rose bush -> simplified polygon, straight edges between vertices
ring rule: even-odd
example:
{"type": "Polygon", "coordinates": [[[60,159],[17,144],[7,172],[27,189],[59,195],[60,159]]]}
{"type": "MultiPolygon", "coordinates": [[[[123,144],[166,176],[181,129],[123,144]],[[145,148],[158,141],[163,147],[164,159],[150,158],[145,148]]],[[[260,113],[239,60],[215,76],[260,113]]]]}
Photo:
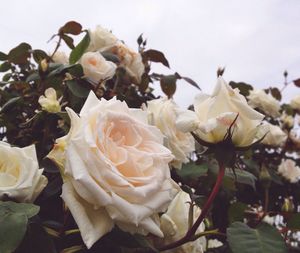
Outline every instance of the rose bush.
{"type": "Polygon", "coordinates": [[[150,233],[163,238],[158,221],[158,213],[165,210],[177,191],[177,187],[170,177],[168,164],[173,158],[171,152],[163,146],[163,136],[156,127],[148,125],[146,112],[135,109],[129,109],[126,104],[114,99],[109,101],[103,99],[99,101],[95,95],[91,92],[78,117],[71,109],[67,109],[71,120],[71,128],[69,134],[58,141],[49,157],[59,164],[63,166],[62,170],[64,181],[62,196],[78,225],[83,239],[89,249],[96,241],[111,230],[116,223],[123,231],[145,234],[150,233]]]}

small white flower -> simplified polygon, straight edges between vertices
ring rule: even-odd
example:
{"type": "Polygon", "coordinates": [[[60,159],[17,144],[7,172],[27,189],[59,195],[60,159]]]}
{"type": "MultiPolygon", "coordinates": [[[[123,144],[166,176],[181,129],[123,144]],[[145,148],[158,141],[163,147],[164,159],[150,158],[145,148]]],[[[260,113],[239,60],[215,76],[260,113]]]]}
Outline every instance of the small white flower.
{"type": "Polygon", "coordinates": [[[223,244],[222,242],[216,239],[209,239],[208,242],[208,247],[206,248],[217,248],[222,246],[223,244]]]}
{"type": "Polygon", "coordinates": [[[273,117],[277,117],[280,116],[279,109],[280,111],[280,106],[279,101],[274,98],[271,94],[267,94],[264,90],[256,89],[252,90],[251,89],[249,96],[247,97],[249,100],[249,105],[254,108],[258,108],[260,109],[267,114],[273,117]]]}
{"type": "Polygon", "coordinates": [[[287,180],[292,183],[297,183],[300,177],[300,169],[298,165],[297,167],[295,161],[289,159],[285,159],[287,160],[282,160],[282,161],[278,168],[278,173],[284,177],[287,180]]]}
{"type": "Polygon", "coordinates": [[[263,144],[272,146],[276,147],[283,146],[287,139],[287,134],[278,126],[271,124],[267,122],[263,122],[263,124],[258,134],[260,139],[267,131],[267,133],[265,137],[262,141],[261,143],[263,144]]]}
{"type": "Polygon", "coordinates": [[[108,61],[98,52],[88,52],[84,54],[83,55],[79,62],[82,65],[85,77],[86,77],[95,83],[99,83],[101,81],[112,78],[114,76],[116,69],[117,66],[112,62],[108,61]]]}
{"type": "Polygon", "coordinates": [[[291,100],[290,104],[292,108],[296,110],[300,110],[300,94],[296,96],[291,100]]]}
{"type": "Polygon", "coordinates": [[[61,111],[61,107],[58,100],[57,99],[57,95],[55,89],[51,88],[49,88],[45,90],[45,96],[40,96],[38,101],[42,108],[44,110],[51,113],[56,113],[61,111]]]}

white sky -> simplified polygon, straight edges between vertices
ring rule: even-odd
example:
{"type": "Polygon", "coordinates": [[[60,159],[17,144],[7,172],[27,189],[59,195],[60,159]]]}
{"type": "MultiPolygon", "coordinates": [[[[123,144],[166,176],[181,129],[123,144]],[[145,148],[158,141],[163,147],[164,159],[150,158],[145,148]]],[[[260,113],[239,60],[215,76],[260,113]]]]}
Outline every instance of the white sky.
{"type": "MultiPolygon", "coordinates": [[[[1,17],[0,26],[1,32],[0,51],[6,52],[13,47],[24,41],[29,43],[35,48],[39,48],[49,51],[53,50],[55,42],[47,43],[48,39],[67,21],[75,20],[81,23],[84,28],[93,28],[98,24],[112,30],[115,35],[133,48],[137,48],[136,39],[142,32],[148,40],[148,47],[163,51],[170,62],[171,70],[158,67],[154,69],[168,73],[172,73],[176,71],[195,80],[205,92],[211,92],[216,80],[216,69],[220,66],[226,66],[224,77],[227,81],[244,81],[260,88],[265,88],[271,85],[281,87],[283,82],[283,71],[287,69],[291,80],[300,78],[300,0],[213,0],[209,1],[195,0],[94,0],[77,1],[69,0],[36,1],[32,0],[10,0],[1,2],[1,17]]],[[[177,93],[175,97],[176,101],[183,106],[190,104],[194,96],[198,91],[184,82],[179,82],[177,93]]],[[[284,91],[284,96],[289,99],[300,92],[300,88],[296,89],[292,85],[284,91]]]]}

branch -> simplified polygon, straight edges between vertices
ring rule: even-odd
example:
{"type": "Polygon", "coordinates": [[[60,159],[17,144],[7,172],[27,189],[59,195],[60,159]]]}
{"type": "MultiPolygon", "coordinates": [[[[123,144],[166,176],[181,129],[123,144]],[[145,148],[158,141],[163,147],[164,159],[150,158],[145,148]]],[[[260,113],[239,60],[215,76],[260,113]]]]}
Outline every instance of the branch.
{"type": "Polygon", "coordinates": [[[219,171],[217,179],[213,189],[202,210],[200,215],[197,219],[195,223],[193,225],[187,232],[185,236],[177,241],[171,243],[163,246],[158,250],[163,251],[175,248],[180,246],[190,241],[196,240],[195,239],[195,234],[202,221],[203,221],[207,214],[219,190],[223,180],[223,178],[225,174],[225,166],[219,162],[219,171]]]}

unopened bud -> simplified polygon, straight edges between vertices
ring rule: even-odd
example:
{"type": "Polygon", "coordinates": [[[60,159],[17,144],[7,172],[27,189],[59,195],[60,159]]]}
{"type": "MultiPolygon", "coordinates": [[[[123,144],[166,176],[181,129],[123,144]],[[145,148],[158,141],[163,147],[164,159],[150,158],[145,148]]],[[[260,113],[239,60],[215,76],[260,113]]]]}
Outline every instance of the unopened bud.
{"type": "Polygon", "coordinates": [[[291,197],[287,198],[286,199],[285,197],[284,202],[281,209],[283,212],[293,212],[295,207],[294,205],[291,197]]]}
{"type": "Polygon", "coordinates": [[[41,70],[44,72],[46,72],[48,68],[48,63],[46,59],[43,59],[40,63],[41,70]]]}
{"type": "Polygon", "coordinates": [[[267,166],[262,165],[261,170],[259,174],[259,179],[261,183],[264,188],[269,188],[271,183],[271,177],[267,168],[265,167],[267,166]]]}

